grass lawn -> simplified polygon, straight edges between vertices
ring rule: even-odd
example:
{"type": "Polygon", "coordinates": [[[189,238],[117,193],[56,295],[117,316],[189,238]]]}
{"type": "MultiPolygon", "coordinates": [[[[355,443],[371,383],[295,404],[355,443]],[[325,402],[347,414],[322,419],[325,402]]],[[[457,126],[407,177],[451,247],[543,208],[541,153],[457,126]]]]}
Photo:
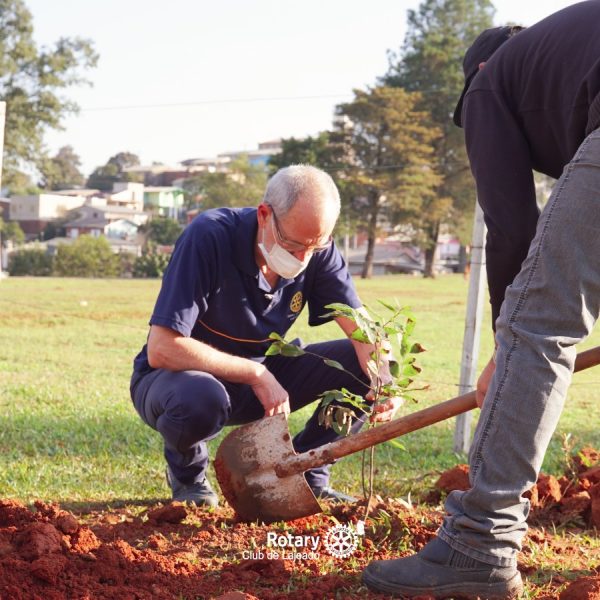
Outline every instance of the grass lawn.
{"type": "MultiPolygon", "coordinates": [[[[0,281],[0,497],[31,501],[36,498],[71,504],[122,501],[149,501],[167,498],[160,436],[141,422],[131,405],[127,388],[133,359],[145,341],[148,320],[161,282],[154,280],[99,280],[44,278],[12,278],[0,281]]],[[[419,393],[419,407],[406,406],[404,413],[457,395],[467,284],[461,276],[451,275],[429,280],[407,276],[388,276],[356,282],[363,302],[374,307],[378,298],[411,306],[418,320],[414,338],[429,350],[419,357],[423,370],[421,381],[431,384],[429,391],[419,393]]],[[[387,444],[377,447],[377,490],[383,497],[394,497],[430,487],[438,472],[467,459],[452,452],[453,420],[399,438],[405,449],[387,444]]],[[[563,437],[570,433],[569,444],[600,446],[600,433],[596,430],[600,410],[593,394],[600,379],[600,368],[575,375],[567,405],[544,465],[544,471],[558,473],[564,468],[563,437]]],[[[346,458],[334,471],[333,485],[360,494],[360,454],[346,458]]],[[[307,342],[339,337],[339,330],[334,323],[310,329],[302,317],[288,337],[300,337],[307,342]]],[[[491,354],[492,340],[487,311],[482,342],[481,366],[491,354]]],[[[308,408],[291,416],[291,430],[298,431],[310,412],[308,408]]],[[[581,349],[600,343],[600,332],[596,332],[581,349]]],[[[210,443],[213,455],[218,442],[210,443]]]]}

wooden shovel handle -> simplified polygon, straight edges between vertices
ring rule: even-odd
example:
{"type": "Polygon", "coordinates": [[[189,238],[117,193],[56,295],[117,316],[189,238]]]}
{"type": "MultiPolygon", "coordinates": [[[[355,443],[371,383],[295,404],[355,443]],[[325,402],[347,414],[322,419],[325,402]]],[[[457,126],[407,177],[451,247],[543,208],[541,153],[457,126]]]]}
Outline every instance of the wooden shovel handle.
{"type": "MultiPolygon", "coordinates": [[[[458,415],[477,407],[475,390],[468,393],[394,420],[383,425],[363,431],[290,458],[285,463],[277,465],[275,469],[277,476],[284,477],[330,463],[337,459],[372,446],[458,415]]],[[[600,364],[600,346],[578,354],[576,360],[574,370],[576,372],[600,364]]]]}

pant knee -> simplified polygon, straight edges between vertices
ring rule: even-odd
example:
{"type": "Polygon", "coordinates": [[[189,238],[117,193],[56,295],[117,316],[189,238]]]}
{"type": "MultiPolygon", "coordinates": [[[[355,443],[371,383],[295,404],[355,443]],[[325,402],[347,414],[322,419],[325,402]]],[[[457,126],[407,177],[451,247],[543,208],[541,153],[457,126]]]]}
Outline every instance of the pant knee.
{"type": "Polygon", "coordinates": [[[229,397],[223,385],[215,378],[205,373],[197,372],[179,372],[178,382],[171,390],[167,399],[164,412],[157,421],[157,428],[171,445],[179,449],[186,448],[193,444],[210,438],[219,433],[226,424],[231,411],[229,397]]]}

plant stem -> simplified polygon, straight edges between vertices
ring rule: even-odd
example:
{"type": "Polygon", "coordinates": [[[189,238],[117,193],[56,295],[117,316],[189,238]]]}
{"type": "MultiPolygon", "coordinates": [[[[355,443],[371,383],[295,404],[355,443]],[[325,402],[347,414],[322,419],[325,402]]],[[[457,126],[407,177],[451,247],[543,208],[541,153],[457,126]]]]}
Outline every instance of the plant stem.
{"type": "MultiPolygon", "coordinates": [[[[374,476],[374,455],[375,447],[371,446],[369,450],[370,457],[369,464],[369,491],[366,504],[364,520],[366,524],[369,514],[370,510],[370,506],[373,494],[374,476]]],[[[366,450],[364,452],[366,455],[366,450]]]]}

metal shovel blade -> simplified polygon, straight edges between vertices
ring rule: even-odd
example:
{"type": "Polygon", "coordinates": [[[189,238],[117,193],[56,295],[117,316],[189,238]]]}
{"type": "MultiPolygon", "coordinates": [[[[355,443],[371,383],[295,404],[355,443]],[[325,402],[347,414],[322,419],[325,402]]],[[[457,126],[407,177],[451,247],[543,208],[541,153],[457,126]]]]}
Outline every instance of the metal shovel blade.
{"type": "Polygon", "coordinates": [[[283,413],[236,428],[226,436],[219,446],[214,463],[217,478],[223,494],[228,502],[242,519],[250,521],[259,519],[266,523],[282,520],[290,520],[318,513],[322,510],[306,480],[302,472],[280,477],[276,473],[276,465],[285,464],[291,458],[296,456],[288,429],[287,418],[283,413]]]}

